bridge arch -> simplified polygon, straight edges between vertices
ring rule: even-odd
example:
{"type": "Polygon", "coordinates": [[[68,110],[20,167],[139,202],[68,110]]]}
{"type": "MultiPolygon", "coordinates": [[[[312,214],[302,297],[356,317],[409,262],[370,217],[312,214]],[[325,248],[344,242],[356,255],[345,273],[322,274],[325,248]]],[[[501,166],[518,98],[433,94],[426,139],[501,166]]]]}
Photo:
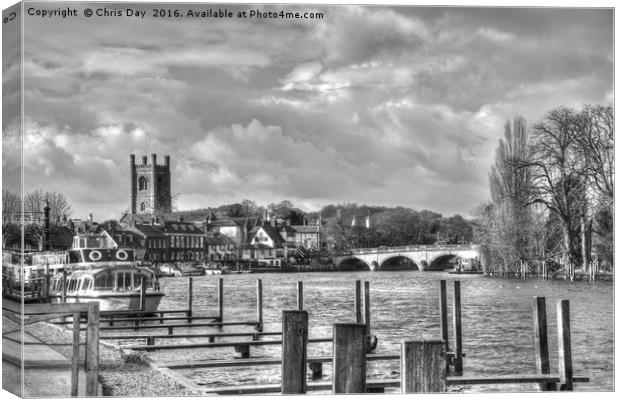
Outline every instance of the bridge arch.
{"type": "Polygon", "coordinates": [[[407,270],[422,270],[418,264],[416,260],[409,256],[401,254],[386,257],[381,263],[375,270],[382,271],[407,270]]]}
{"type": "Polygon", "coordinates": [[[336,270],[341,271],[364,271],[373,270],[372,265],[368,264],[365,260],[355,256],[351,256],[341,259],[336,266],[336,270]]]}
{"type": "Polygon", "coordinates": [[[428,266],[427,271],[442,271],[448,269],[453,269],[457,263],[459,259],[464,260],[460,256],[456,254],[445,253],[439,255],[432,259],[428,266]]]}

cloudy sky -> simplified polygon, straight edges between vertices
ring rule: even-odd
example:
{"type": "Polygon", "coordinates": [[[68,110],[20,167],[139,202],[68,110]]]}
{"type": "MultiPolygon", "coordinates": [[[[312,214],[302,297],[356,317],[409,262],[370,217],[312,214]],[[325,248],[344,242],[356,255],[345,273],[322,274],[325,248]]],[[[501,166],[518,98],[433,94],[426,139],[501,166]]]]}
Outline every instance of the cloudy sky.
{"type": "MultiPolygon", "coordinates": [[[[25,110],[24,165],[25,191],[38,188],[63,192],[73,204],[74,217],[84,217],[91,211],[97,220],[118,216],[129,206],[129,153],[146,154],[148,137],[150,153],[171,154],[173,191],[179,194],[178,209],[191,209],[253,199],[262,205],[287,199],[303,209],[314,210],[325,204],[349,202],[428,209],[448,215],[458,213],[468,216],[471,209],[488,198],[487,172],[506,119],[522,114],[532,124],[554,107],[613,102],[613,13],[610,9],[442,8],[363,6],[220,6],[234,12],[252,9],[323,12],[321,20],[179,19],[152,19],[149,5],[142,2],[131,7],[147,11],[146,18],[85,18],[84,8],[102,8],[104,4],[75,4],[79,17],[68,19],[25,17],[25,110]]],[[[3,188],[18,187],[19,146],[14,121],[5,117],[14,92],[5,90],[3,132],[3,188]]],[[[218,9],[218,5],[174,5],[179,11],[218,9]]],[[[124,10],[129,6],[116,3],[107,7],[124,10]]],[[[10,67],[5,60],[5,85],[10,67]]],[[[54,9],[48,2],[38,8],[54,9]]]]}

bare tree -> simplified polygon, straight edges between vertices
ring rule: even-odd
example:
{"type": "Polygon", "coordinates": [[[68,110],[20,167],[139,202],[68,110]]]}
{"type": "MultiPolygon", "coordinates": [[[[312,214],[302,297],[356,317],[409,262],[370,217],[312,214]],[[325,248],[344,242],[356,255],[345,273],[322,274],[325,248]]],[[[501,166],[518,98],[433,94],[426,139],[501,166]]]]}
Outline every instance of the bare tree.
{"type": "Polygon", "coordinates": [[[17,215],[21,214],[22,209],[21,208],[21,196],[17,193],[4,189],[2,192],[2,203],[3,223],[14,222],[17,215]]]}
{"type": "Polygon", "coordinates": [[[62,193],[56,192],[46,192],[41,189],[26,193],[24,200],[24,211],[28,213],[38,213],[42,214],[47,200],[49,204],[50,210],[50,220],[53,222],[58,222],[71,216],[72,212],[71,205],[67,198],[62,193]]]}
{"type": "Polygon", "coordinates": [[[578,254],[576,221],[582,209],[587,182],[582,178],[582,170],[583,162],[577,143],[578,138],[581,133],[581,123],[579,114],[572,109],[561,107],[548,112],[543,121],[535,125],[533,131],[532,158],[524,164],[529,168],[531,174],[533,186],[533,203],[540,203],[547,207],[549,211],[556,215],[561,225],[563,245],[562,263],[566,266],[572,264],[573,255],[578,254]]]}

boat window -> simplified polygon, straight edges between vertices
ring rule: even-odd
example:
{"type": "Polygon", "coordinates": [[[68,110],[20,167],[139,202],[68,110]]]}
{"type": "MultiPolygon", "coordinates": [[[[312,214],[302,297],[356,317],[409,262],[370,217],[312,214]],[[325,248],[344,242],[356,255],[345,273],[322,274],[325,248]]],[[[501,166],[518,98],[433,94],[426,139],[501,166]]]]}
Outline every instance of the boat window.
{"type": "Polygon", "coordinates": [[[130,273],[124,273],[124,285],[126,290],[131,290],[132,286],[132,282],[131,280],[132,274],[130,273]]]}
{"type": "Polygon", "coordinates": [[[97,276],[95,280],[94,287],[95,290],[106,290],[113,289],[114,287],[114,282],[113,275],[110,273],[105,273],[97,276]]]}

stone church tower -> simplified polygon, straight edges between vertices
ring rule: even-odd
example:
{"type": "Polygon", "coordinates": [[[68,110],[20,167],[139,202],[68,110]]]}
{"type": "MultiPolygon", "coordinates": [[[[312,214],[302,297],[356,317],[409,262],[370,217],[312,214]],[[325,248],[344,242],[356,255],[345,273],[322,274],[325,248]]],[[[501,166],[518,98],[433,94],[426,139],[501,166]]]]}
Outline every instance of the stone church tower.
{"type": "Polygon", "coordinates": [[[156,158],[156,154],[151,154],[151,163],[147,164],[147,156],[142,156],[142,164],[136,164],[134,154],[130,154],[130,210],[131,214],[153,214],[158,212],[171,213],[171,190],[170,167],[170,155],[164,155],[164,165],[157,165],[156,158]]]}

